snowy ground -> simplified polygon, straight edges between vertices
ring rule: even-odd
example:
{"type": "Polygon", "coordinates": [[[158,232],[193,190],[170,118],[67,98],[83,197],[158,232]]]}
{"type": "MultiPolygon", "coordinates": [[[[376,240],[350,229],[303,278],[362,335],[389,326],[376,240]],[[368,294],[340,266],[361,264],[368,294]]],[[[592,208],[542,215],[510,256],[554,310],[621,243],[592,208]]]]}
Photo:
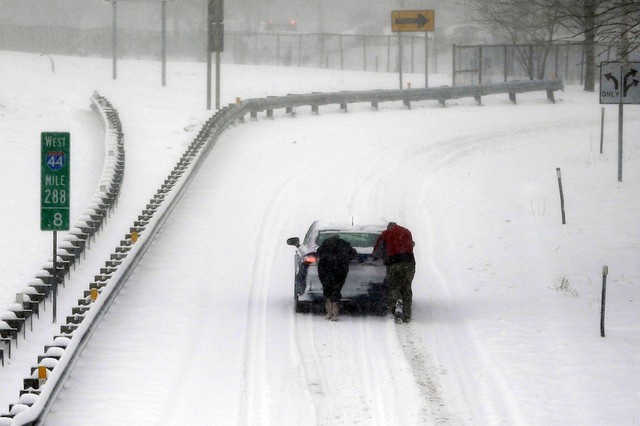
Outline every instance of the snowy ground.
{"type": "MultiPolygon", "coordinates": [[[[318,117],[301,108],[293,118],[282,113],[237,126],[225,134],[86,349],[47,423],[53,425],[180,424],[633,424],[640,422],[639,232],[640,228],[640,114],[636,106],[625,107],[624,180],[617,182],[617,106],[606,106],[605,153],[599,154],[600,112],[597,96],[570,86],[549,105],[543,92],[520,96],[514,106],[503,96],[486,97],[481,108],[471,100],[459,100],[442,109],[436,102],[418,103],[409,111],[400,104],[383,104],[375,113],[366,105],[352,105],[346,115],[336,106],[322,108],[318,117]],[[413,323],[399,327],[384,317],[344,316],[340,323],[327,323],[322,316],[292,313],[293,250],[283,243],[288,236],[301,236],[315,218],[350,221],[363,223],[395,220],[413,230],[417,257],[413,323]],[[601,269],[609,265],[606,339],[599,336],[601,269]],[[562,226],[556,167],[561,167],[568,223],[562,226]]],[[[167,88],[160,87],[160,64],[120,61],[118,81],[111,81],[110,61],[56,57],[56,73],[52,75],[47,58],[0,51],[0,63],[6,76],[0,83],[0,127],[5,149],[0,215],[0,309],[8,304],[49,256],[52,235],[39,231],[39,132],[64,129],[72,132],[72,217],[79,215],[96,188],[103,159],[100,124],[88,107],[91,92],[98,89],[120,112],[126,137],[127,169],[119,209],[61,294],[61,312],[78,297],[206,119],[204,64],[168,64],[167,88]]],[[[242,98],[320,91],[396,88],[397,75],[288,68],[227,66],[223,68],[223,104],[242,98]]],[[[0,374],[0,411],[6,411],[40,349],[55,332],[49,308],[0,374]]],[[[433,84],[448,84],[447,76],[432,76],[433,84]]]]}

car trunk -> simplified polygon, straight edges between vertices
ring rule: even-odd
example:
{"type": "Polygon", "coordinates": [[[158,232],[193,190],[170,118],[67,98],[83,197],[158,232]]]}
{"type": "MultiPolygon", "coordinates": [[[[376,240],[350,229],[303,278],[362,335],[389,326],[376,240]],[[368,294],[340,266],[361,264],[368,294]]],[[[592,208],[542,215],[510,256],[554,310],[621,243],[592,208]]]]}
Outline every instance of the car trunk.
{"type": "MultiPolygon", "coordinates": [[[[368,260],[371,254],[363,253],[359,253],[357,258],[349,263],[349,272],[342,290],[342,298],[356,301],[360,299],[375,299],[383,296],[381,293],[386,291],[386,268],[380,260],[376,261],[368,260]]],[[[318,274],[317,265],[309,265],[307,276],[308,287],[306,293],[322,295],[322,286],[318,274]]]]}

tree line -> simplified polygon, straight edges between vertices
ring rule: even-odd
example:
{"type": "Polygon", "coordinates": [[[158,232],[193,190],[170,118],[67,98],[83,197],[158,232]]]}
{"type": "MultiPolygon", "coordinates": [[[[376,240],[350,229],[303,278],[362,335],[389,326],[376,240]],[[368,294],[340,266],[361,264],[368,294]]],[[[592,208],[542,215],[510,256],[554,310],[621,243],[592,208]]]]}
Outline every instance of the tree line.
{"type": "Polygon", "coordinates": [[[603,44],[607,46],[606,53],[617,61],[628,61],[631,54],[639,49],[640,41],[640,3],[633,0],[466,0],[471,13],[471,20],[483,28],[499,42],[514,44],[535,44],[547,47],[546,52],[547,57],[551,52],[553,43],[560,41],[580,41],[584,44],[585,74],[584,91],[594,91],[595,80],[596,44],[603,44]]]}

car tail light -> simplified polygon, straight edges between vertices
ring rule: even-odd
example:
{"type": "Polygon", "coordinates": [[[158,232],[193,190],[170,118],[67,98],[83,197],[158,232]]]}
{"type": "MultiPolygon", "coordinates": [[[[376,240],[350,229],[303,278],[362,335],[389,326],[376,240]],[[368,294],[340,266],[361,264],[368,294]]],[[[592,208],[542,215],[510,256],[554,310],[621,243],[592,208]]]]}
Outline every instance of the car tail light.
{"type": "Polygon", "coordinates": [[[291,21],[290,19],[290,23],[293,27],[294,26],[296,25],[296,21],[292,19],[291,21]]]}
{"type": "Polygon", "coordinates": [[[307,254],[309,255],[305,255],[302,260],[304,264],[309,265],[317,263],[318,259],[318,257],[314,254],[307,254]]]}

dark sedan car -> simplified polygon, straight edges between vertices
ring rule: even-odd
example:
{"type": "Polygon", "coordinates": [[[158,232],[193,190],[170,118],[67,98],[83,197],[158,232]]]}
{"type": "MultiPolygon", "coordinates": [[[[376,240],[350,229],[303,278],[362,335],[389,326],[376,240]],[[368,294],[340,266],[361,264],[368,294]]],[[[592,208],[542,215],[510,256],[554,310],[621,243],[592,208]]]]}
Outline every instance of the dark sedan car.
{"type": "Polygon", "coordinates": [[[349,272],[342,290],[342,303],[358,305],[368,310],[373,310],[383,313],[387,306],[387,294],[386,269],[381,260],[372,260],[372,250],[378,237],[385,227],[380,225],[368,225],[364,226],[339,224],[316,221],[311,225],[302,242],[298,237],[287,238],[287,244],[296,247],[294,262],[295,267],[294,280],[294,297],[296,312],[309,312],[317,302],[323,302],[322,286],[318,276],[316,251],[321,243],[332,234],[337,234],[343,239],[349,242],[356,250],[358,254],[357,258],[350,263],[349,272]]]}

